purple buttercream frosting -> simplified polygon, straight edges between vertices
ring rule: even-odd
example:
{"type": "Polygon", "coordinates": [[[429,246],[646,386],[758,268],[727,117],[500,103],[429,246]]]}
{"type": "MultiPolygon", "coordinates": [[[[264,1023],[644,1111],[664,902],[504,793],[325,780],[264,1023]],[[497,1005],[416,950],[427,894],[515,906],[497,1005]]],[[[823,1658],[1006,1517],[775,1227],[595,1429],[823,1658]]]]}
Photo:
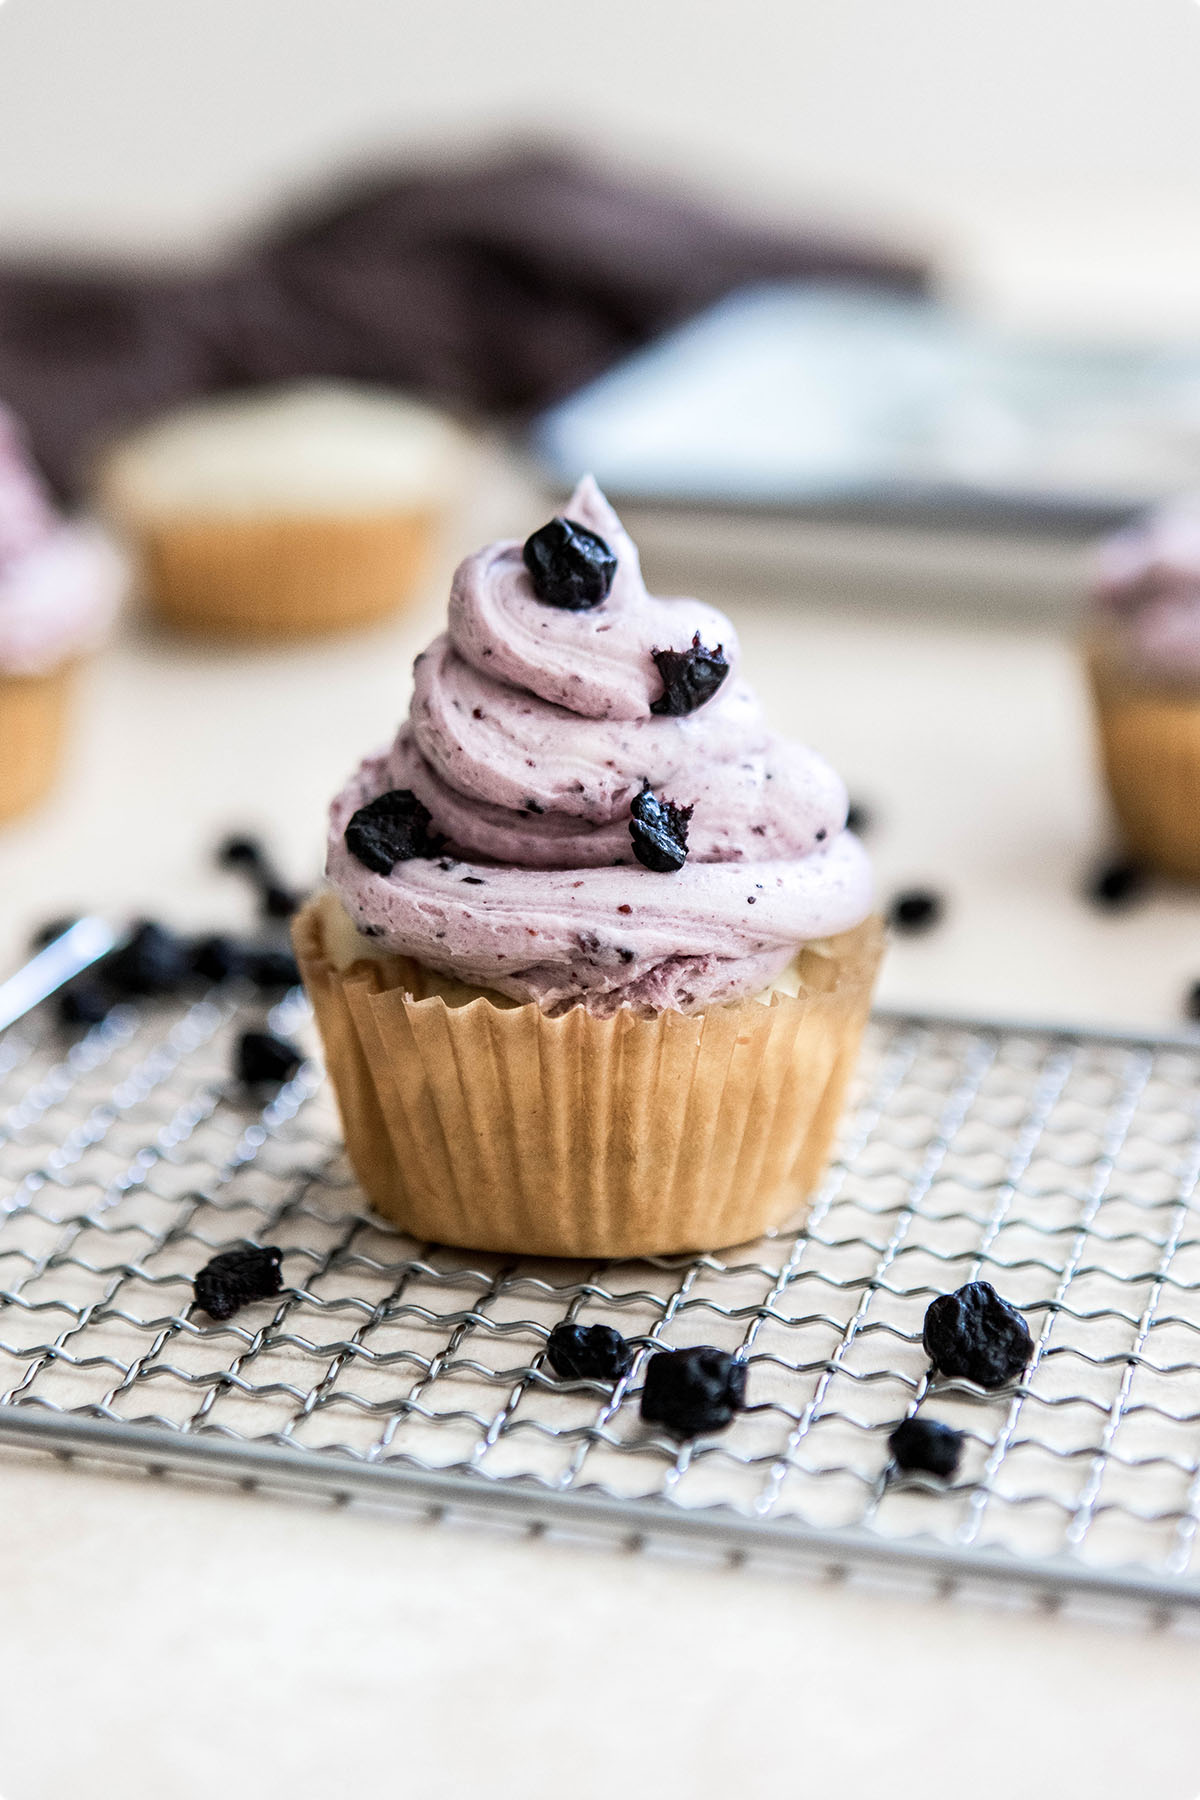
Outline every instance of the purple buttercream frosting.
{"type": "Polygon", "coordinates": [[[871,876],[861,844],[845,830],[846,788],[822,758],[769,732],[753,692],[739,676],[737,638],[724,615],[692,599],[654,599],[643,586],[636,550],[593,481],[587,477],[570,500],[567,515],[606,539],[619,561],[608,600],[588,612],[569,612],[538,602],[516,541],[493,545],[466,559],[454,578],[447,632],[417,659],[411,714],[390,749],[365,761],[332,808],[327,871],[351,918],[382,947],[411,955],[434,969],[554,1012],[581,1002],[600,1015],[629,1004],[641,1010],[694,1009],[761,990],[786,967],[800,945],[858,925],[871,909],[871,876]],[[411,789],[428,809],[447,850],[439,857],[404,860],[383,876],[364,867],[344,845],[345,826],[357,808],[393,788],[411,789]],[[686,866],[668,875],[645,868],[633,857],[629,804],[647,782],[659,797],[693,807],[686,866]],[[688,648],[696,634],[709,649],[722,645],[731,670],[711,700],[684,717],[652,713],[663,685],[652,651],[688,648]]]}
{"type": "Polygon", "coordinates": [[[12,676],[43,675],[72,657],[96,647],[111,626],[127,576],[122,558],[103,533],[91,525],[61,521],[30,461],[14,418],[0,407],[0,673],[12,676]]]}
{"type": "Polygon", "coordinates": [[[1127,659],[1146,674],[1190,682],[1200,681],[1200,497],[1169,503],[1107,539],[1099,548],[1094,597],[1097,614],[1116,634],[1127,659]]]}

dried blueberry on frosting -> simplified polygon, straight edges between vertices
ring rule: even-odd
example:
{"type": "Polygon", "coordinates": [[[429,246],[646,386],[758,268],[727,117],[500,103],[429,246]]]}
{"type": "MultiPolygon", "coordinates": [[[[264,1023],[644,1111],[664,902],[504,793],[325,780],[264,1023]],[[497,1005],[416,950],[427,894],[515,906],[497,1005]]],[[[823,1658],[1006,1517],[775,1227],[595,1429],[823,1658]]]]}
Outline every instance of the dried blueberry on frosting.
{"type": "Polygon", "coordinates": [[[762,991],[786,968],[801,945],[851,929],[871,912],[871,876],[863,848],[847,830],[845,785],[819,754],[775,735],[741,672],[737,636],[726,616],[695,599],[660,599],[646,591],[635,546],[592,479],[586,478],[565,509],[572,526],[602,543],[613,564],[602,605],[547,604],[538,589],[521,539],[492,543],[463,561],[453,579],[446,629],[416,661],[411,711],[390,747],[364,762],[332,807],[327,873],[349,916],[379,949],[408,955],[431,969],[556,1014],[579,1004],[604,1017],[627,1005],[642,1013],[690,1011],[762,991]],[[400,793],[420,804],[446,857],[429,856],[419,833],[374,844],[375,822],[400,793]]]}
{"type": "Polygon", "coordinates": [[[535,595],[542,603],[572,611],[588,610],[602,604],[610,594],[618,562],[608,543],[597,533],[572,519],[557,516],[526,540],[522,553],[535,595]]]}
{"type": "Polygon", "coordinates": [[[345,842],[352,855],[365,867],[379,874],[388,875],[398,861],[428,854],[435,845],[429,834],[430,812],[410,790],[400,789],[385,792],[357,810],[346,827],[345,842]]]}
{"type": "Polygon", "coordinates": [[[711,700],[730,670],[721,643],[711,650],[702,645],[698,631],[691,644],[683,651],[653,650],[651,654],[663,682],[663,694],[650,706],[655,715],[685,716],[711,700]]]}
{"type": "Polygon", "coordinates": [[[687,857],[688,825],[694,809],[690,806],[679,806],[668,800],[660,800],[646,787],[630,804],[631,821],[629,828],[635,856],[644,867],[658,873],[674,873],[682,868],[687,857]]]}

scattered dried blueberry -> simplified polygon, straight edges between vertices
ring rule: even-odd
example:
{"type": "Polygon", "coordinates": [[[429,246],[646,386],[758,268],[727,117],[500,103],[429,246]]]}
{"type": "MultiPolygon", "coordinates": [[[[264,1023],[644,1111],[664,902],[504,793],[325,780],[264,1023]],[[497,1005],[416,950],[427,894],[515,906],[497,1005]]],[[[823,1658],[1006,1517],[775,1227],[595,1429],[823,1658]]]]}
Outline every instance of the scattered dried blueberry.
{"type": "Polygon", "coordinates": [[[246,969],[246,953],[244,947],[233,939],[223,934],[212,934],[196,940],[191,947],[190,957],[192,971],[206,981],[219,982],[244,974],[246,969]]]}
{"type": "Polygon", "coordinates": [[[135,928],[127,942],[108,956],[100,966],[106,983],[122,996],[150,996],[168,994],[178,989],[192,972],[189,945],[180,937],[154,921],[141,921],[135,928]]]}
{"type": "Polygon", "coordinates": [[[216,859],[219,865],[224,867],[257,869],[265,865],[267,861],[265,849],[261,841],[251,835],[231,835],[218,844],[216,859]]]}
{"type": "Polygon", "coordinates": [[[288,919],[298,908],[301,898],[281,880],[261,840],[248,834],[230,836],[220,843],[216,852],[216,860],[220,866],[236,870],[245,875],[257,893],[263,915],[271,919],[288,919]]]}
{"type": "Polygon", "coordinates": [[[995,1389],[1016,1378],[1025,1369],[1033,1350],[1032,1336],[1021,1314],[986,1281],[975,1281],[933,1301],[925,1314],[922,1343],[935,1369],[948,1376],[963,1378],[987,1389],[995,1389]]]}
{"type": "Polygon", "coordinates": [[[651,705],[651,713],[659,715],[683,716],[695,711],[713,697],[729,672],[729,664],[720,644],[713,651],[703,646],[697,631],[690,647],[682,651],[652,650],[651,655],[663,682],[663,695],[651,705]]]}
{"type": "Polygon", "coordinates": [[[1087,890],[1088,896],[1092,903],[1104,909],[1116,910],[1131,904],[1141,896],[1147,884],[1147,874],[1142,866],[1130,860],[1115,860],[1102,866],[1094,872],[1087,890]]]}
{"type": "Polygon", "coordinates": [[[235,1053],[235,1070],[239,1080],[249,1086],[264,1084],[280,1085],[290,1079],[301,1065],[303,1058],[302,1053],[291,1043],[268,1032],[251,1030],[242,1034],[237,1041],[235,1053]]]}
{"type": "Polygon", "coordinates": [[[346,846],[361,864],[376,873],[387,876],[397,862],[430,854],[437,846],[430,834],[431,814],[410,790],[390,790],[356,811],[347,825],[345,838],[346,846]]]}
{"type": "Polygon", "coordinates": [[[554,1371],[564,1378],[616,1383],[627,1373],[633,1362],[633,1353],[621,1334],[611,1327],[602,1324],[584,1325],[561,1323],[553,1328],[547,1344],[547,1358],[554,1371]]]}
{"type": "Polygon", "coordinates": [[[285,949],[248,947],[245,953],[246,960],[245,969],[249,978],[258,988],[266,990],[281,990],[298,985],[300,977],[295,957],[285,949]]]}
{"type": "Polygon", "coordinates": [[[846,821],[846,829],[858,835],[862,835],[870,829],[873,823],[873,817],[870,809],[860,802],[851,800],[848,809],[846,821]]]}
{"type": "Polygon", "coordinates": [[[588,610],[602,604],[611,591],[617,568],[617,558],[605,540],[587,528],[562,516],[556,516],[527,539],[523,547],[523,559],[538,600],[546,604],[572,611],[588,610]]]}
{"type": "Polygon", "coordinates": [[[195,1303],[215,1321],[227,1320],[244,1305],[279,1294],[283,1286],[281,1272],[282,1252],[279,1247],[247,1244],[214,1256],[193,1278],[195,1303]]]}
{"type": "Polygon", "coordinates": [[[889,1435],[888,1444],[897,1467],[904,1472],[922,1471],[947,1479],[958,1469],[964,1434],[943,1423],[918,1417],[903,1420],[889,1435]]]}
{"type": "Polygon", "coordinates": [[[66,1027],[97,1025],[106,1018],[114,1002],[98,982],[81,977],[62,989],[58,997],[57,1010],[59,1022],[66,1027]]]}
{"type": "Polygon", "coordinates": [[[930,890],[913,889],[900,893],[893,898],[888,913],[888,921],[894,931],[905,934],[917,934],[930,929],[941,920],[944,910],[944,902],[940,895],[930,890]]]}
{"type": "Polygon", "coordinates": [[[62,917],[45,922],[34,931],[30,940],[30,948],[34,951],[40,951],[56,940],[78,922],[76,917],[62,917]]]}
{"type": "Polygon", "coordinates": [[[1191,985],[1185,998],[1184,1009],[1186,1017],[1193,1021],[1200,1022],[1200,980],[1191,985]]]}
{"type": "Polygon", "coordinates": [[[688,825],[693,811],[693,806],[681,807],[668,800],[661,801],[646,787],[633,800],[630,805],[631,823],[629,828],[635,856],[643,866],[655,872],[672,873],[682,868],[687,856],[688,825]]]}
{"type": "Polygon", "coordinates": [[[641,1416],[646,1422],[661,1425],[676,1436],[687,1438],[726,1427],[745,1403],[746,1365],[714,1347],[701,1346],[657,1352],[648,1360],[641,1400],[641,1416]]]}

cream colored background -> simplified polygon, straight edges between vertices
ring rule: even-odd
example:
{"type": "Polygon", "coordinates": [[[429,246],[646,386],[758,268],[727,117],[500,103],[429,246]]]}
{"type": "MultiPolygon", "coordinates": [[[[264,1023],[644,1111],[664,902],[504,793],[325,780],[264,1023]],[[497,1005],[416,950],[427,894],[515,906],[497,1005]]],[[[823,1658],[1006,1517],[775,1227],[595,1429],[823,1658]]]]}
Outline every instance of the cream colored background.
{"type": "Polygon", "coordinates": [[[1192,0],[612,0],[598,8],[567,7],[562,0],[5,0],[0,9],[0,246],[89,246],[157,252],[211,247],[273,200],[335,164],[411,149],[459,152],[498,133],[565,135],[598,145],[618,160],[644,160],[769,214],[786,217],[812,206],[879,223],[939,246],[954,285],[1003,317],[1097,329],[1191,329],[1200,313],[1200,125],[1200,7],[1192,0]]]}

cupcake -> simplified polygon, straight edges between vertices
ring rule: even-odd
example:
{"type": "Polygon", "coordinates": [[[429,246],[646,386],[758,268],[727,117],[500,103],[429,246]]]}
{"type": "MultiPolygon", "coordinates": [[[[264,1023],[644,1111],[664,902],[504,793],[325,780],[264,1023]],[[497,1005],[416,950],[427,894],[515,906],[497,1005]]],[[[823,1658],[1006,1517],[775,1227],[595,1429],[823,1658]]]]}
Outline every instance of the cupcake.
{"type": "Polygon", "coordinates": [[[113,448],[98,467],[97,484],[100,501],[135,549],[143,597],[166,621],[185,630],[226,638],[285,640],[357,626],[391,613],[409,597],[421,578],[461,453],[459,432],[442,416],[395,395],[331,383],[316,383],[197,403],[155,422],[113,448]]]}
{"type": "Polygon", "coordinates": [[[737,639],[727,618],[694,600],[657,600],[645,590],[635,548],[593,481],[582,481],[566,511],[525,541],[497,543],[464,560],[453,579],[447,630],[416,661],[411,711],[391,746],[362,764],[331,807],[326,888],[298,917],[294,935],[358,1178],[376,1208],[417,1237],[506,1252],[604,1257],[703,1249],[746,1240],[797,1213],[825,1166],[883,947],[866,855],[846,828],[846,788],[820,756],[773,736],[740,672],[737,639]]]}
{"type": "Polygon", "coordinates": [[[1099,555],[1088,644],[1088,659],[1102,764],[1115,813],[1131,853],[1166,875],[1194,881],[1200,879],[1200,501],[1171,504],[1106,540],[1099,555]]]}
{"type": "Polygon", "coordinates": [[[22,436],[12,415],[0,408],[0,821],[20,814],[40,800],[54,782],[61,759],[75,673],[81,658],[98,646],[112,623],[125,583],[124,567],[115,549],[94,526],[61,520],[27,454],[22,436]]]}

